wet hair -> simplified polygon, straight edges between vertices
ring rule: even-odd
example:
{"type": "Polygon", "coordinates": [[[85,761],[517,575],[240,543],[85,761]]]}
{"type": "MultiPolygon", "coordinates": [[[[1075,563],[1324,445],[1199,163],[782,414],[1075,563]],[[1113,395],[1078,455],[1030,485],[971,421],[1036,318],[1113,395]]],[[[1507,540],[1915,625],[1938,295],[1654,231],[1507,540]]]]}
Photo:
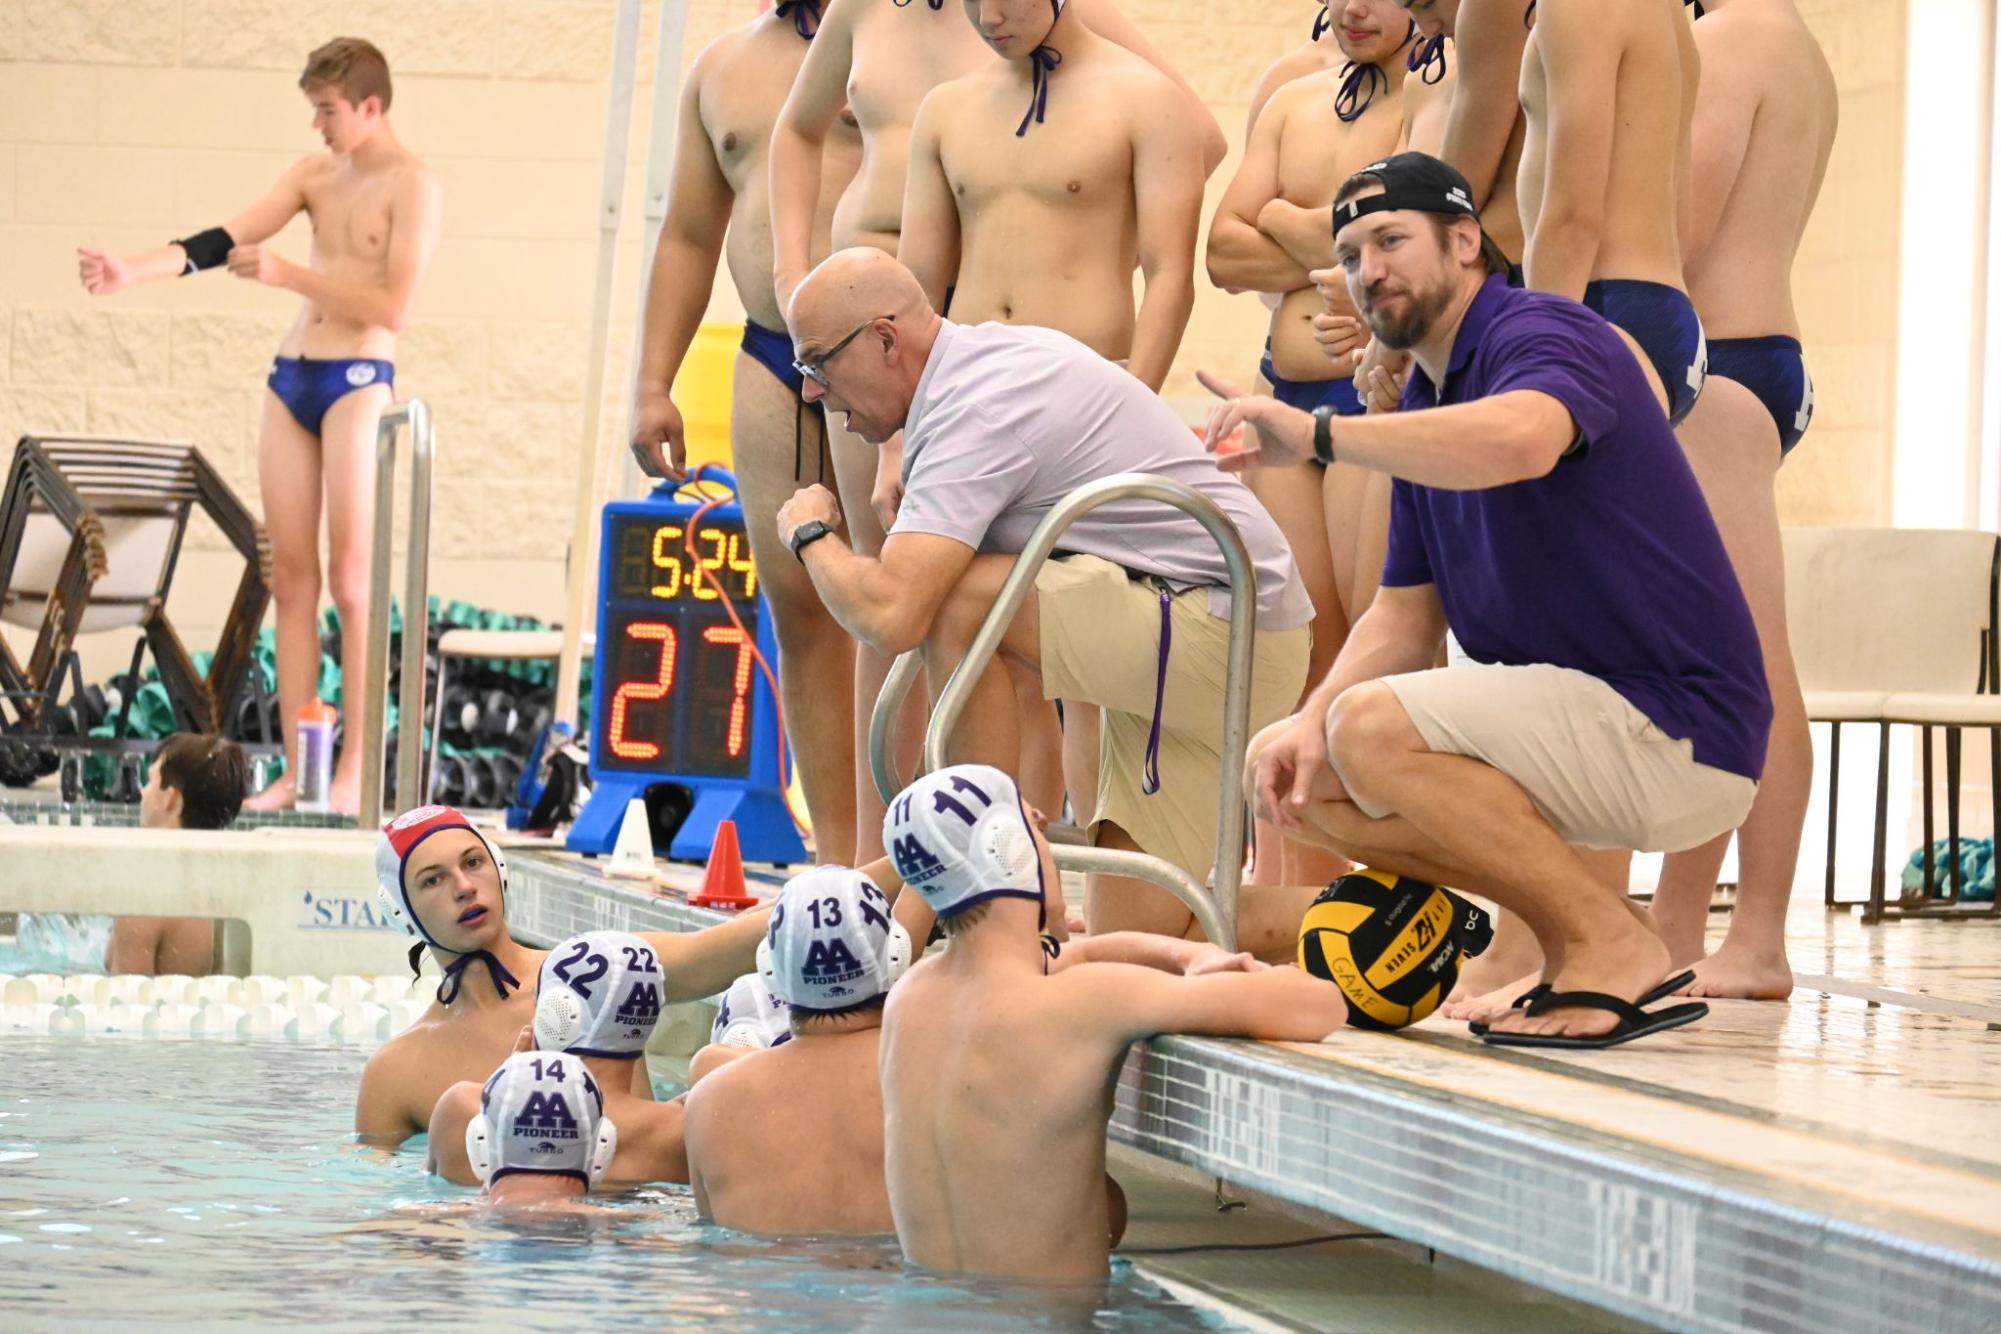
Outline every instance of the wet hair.
{"type": "Polygon", "coordinates": [[[192,829],[224,829],[235,820],[243,804],[249,776],[248,761],[242,748],[235,742],[219,736],[177,732],[161,742],[152,759],[162,785],[176,789],[182,796],[181,827],[192,829]]]}
{"type": "Polygon", "coordinates": [[[978,924],[988,916],[995,900],[990,899],[966,908],[949,916],[937,919],[938,930],[948,940],[978,924]]]}
{"type": "Polygon", "coordinates": [[[350,104],[357,106],[371,96],[379,98],[381,109],[386,112],[391,105],[392,89],[388,64],[380,50],[366,39],[339,36],[311,52],[299,80],[299,87],[310,94],[316,89],[330,87],[337,89],[350,104]]]}
{"type": "Polygon", "coordinates": [[[791,1030],[795,1035],[809,1034],[832,1022],[873,1011],[878,1013],[886,1006],[887,996],[886,991],[861,1003],[836,1010],[820,1010],[797,1006],[791,1006],[788,1017],[791,1030]]]}
{"type": "MultiPolygon", "coordinates": [[[[1508,274],[1512,266],[1504,251],[1487,235],[1482,226],[1480,258],[1486,274],[1508,274]]],[[[1384,186],[1383,178],[1376,173],[1365,171],[1350,176],[1339,188],[1333,204],[1337,207],[1367,188],[1384,186]]],[[[1442,249],[1447,245],[1451,226],[1464,214],[1456,216],[1426,211],[1424,215],[1430,222],[1435,236],[1442,249]]]]}

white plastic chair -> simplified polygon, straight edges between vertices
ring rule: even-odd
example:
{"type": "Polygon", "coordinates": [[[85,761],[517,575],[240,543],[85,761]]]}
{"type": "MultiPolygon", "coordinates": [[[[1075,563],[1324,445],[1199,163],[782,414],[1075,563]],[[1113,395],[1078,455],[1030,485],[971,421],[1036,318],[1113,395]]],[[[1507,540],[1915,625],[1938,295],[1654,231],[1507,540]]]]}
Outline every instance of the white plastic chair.
{"type": "MultiPolygon", "coordinates": [[[[1948,819],[1953,855],[1953,912],[1960,891],[1957,853],[1960,729],[1979,725],[2001,734],[2001,667],[1996,655],[1997,591],[2001,584],[2001,537],[1977,530],[1793,528],[1784,532],[1790,640],[1810,719],[1832,725],[1825,902],[1833,906],[1841,725],[1866,721],[1879,727],[1874,856],[1866,921],[1885,917],[1889,731],[1894,722],[1923,728],[1926,896],[1933,892],[1931,729],[1948,728],[1948,819]]],[[[1996,822],[2001,829],[2001,753],[1996,753],[1996,822]]]]}

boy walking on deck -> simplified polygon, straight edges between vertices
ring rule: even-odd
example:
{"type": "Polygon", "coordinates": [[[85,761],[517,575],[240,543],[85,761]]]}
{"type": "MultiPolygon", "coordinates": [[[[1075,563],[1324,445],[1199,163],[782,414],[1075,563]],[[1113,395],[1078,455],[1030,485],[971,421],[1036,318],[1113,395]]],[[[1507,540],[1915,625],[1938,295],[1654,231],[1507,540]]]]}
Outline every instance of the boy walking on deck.
{"type": "MultiPolygon", "coordinates": [[[[378,48],[360,38],[336,38],[311,53],[299,81],[327,151],[303,157],[284,172],[266,195],[224,223],[133,257],[80,247],[78,268],[86,291],[105,296],[145,282],[224,266],[238,277],[296,292],[303,304],[272,365],[259,425],[258,468],[264,520],[272,546],[281,727],[289,744],[299,710],[318,695],[319,520],[324,503],[329,536],[326,581],[341,622],[343,699],[363,699],[372,515],[373,444],[381,413],[393,401],[394,349],[441,231],[441,187],[435,174],[399,142],[387,118],[392,95],[388,65],[378,48]],[[301,266],[262,246],[303,210],[313,232],[310,264],[301,266]]],[[[345,746],[331,786],[333,807],[351,814],[359,809],[361,746],[345,746]]],[[[293,804],[295,778],[289,773],[246,805],[270,810],[293,804]]]]}

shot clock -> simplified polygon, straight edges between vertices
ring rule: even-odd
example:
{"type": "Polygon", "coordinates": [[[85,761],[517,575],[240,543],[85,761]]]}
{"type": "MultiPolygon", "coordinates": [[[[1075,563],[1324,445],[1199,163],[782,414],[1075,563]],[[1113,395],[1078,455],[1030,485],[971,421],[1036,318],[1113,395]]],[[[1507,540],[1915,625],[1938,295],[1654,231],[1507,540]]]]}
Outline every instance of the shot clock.
{"type": "MultiPolygon", "coordinates": [[[[734,500],[705,510],[706,498],[665,482],[643,500],[609,503],[603,510],[590,754],[593,794],[567,839],[571,850],[602,853],[612,849],[628,802],[661,782],[688,788],[694,804],[664,854],[680,860],[706,859],[719,821],[734,820],[745,859],[778,863],[803,862],[806,852],[786,805],[778,759],[777,710],[752,648],[776,668],[777,650],[757,581],[740,505],[734,500]]],[[[733,477],[718,467],[705,467],[698,477],[736,489],[733,477]]]]}

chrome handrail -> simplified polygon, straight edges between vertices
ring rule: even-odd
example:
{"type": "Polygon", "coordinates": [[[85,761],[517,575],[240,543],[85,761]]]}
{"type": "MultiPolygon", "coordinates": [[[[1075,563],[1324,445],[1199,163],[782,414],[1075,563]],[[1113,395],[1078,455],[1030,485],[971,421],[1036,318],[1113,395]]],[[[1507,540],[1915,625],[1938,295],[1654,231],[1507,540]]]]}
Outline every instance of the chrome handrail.
{"type": "Polygon", "coordinates": [[[894,741],[895,725],[910,690],[922,671],[922,652],[914,649],[897,656],[886,676],[871,715],[868,742],[869,762],[874,783],[885,804],[890,804],[908,782],[895,772],[894,741]]]}
{"type": "MultiPolygon", "coordinates": [[[[1059,868],[1116,873],[1157,883],[1188,905],[1212,942],[1232,951],[1236,948],[1238,899],[1244,858],[1246,814],[1240,791],[1241,772],[1249,738],[1250,694],[1255,632],[1256,584],[1251,558],[1233,522],[1212,500],[1182,483],[1150,473],[1123,473],[1088,483],[1058,502],[1039,524],[1023,548],[966,655],[940,691],[926,733],[923,762],[926,773],[946,765],[946,744],[975,682],[985,670],[1061,535],[1082,515],[1105,504],[1124,499],[1154,500],[1177,508],[1201,524],[1224,553],[1231,595],[1230,632],[1227,660],[1213,898],[1200,892],[1199,883],[1181,868],[1152,855],[1099,848],[1054,847],[1059,868]]],[[[878,787],[895,776],[888,740],[901,692],[892,697],[891,688],[901,674],[903,692],[916,674],[899,659],[871,717],[870,756],[878,787]]]]}
{"type": "MultiPolygon", "coordinates": [[[[380,418],[376,442],[373,548],[365,660],[367,665],[361,724],[362,765],[360,817],[364,829],[382,819],[391,569],[392,562],[395,441],[398,428],[407,425],[411,436],[411,485],[399,707],[399,736],[395,798],[398,813],[423,803],[422,785],[425,666],[428,641],[428,554],[435,444],[430,412],[422,400],[414,399],[391,406],[380,418]]],[[[356,723],[350,710],[346,727],[353,737],[356,723]]]]}

